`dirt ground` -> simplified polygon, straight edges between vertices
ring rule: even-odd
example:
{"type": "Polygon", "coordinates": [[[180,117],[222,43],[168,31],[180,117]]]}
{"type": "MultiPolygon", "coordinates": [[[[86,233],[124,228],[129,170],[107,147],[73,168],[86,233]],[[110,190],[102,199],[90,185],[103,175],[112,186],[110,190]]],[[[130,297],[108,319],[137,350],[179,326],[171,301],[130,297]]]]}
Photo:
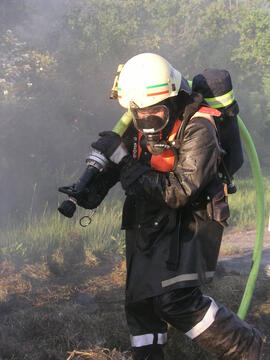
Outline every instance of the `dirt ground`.
{"type": "MultiPolygon", "coordinates": [[[[236,229],[230,229],[227,231],[225,231],[222,242],[223,242],[223,247],[229,246],[234,247],[239,250],[240,253],[250,252],[253,249],[255,237],[256,235],[255,230],[244,230],[240,231],[236,229]]],[[[265,229],[264,240],[263,249],[269,249],[270,247],[270,232],[265,229]]],[[[222,253],[222,247],[220,255],[223,256],[226,254],[222,253]]]]}
{"type": "MultiPolygon", "coordinates": [[[[13,261],[3,260],[0,265],[0,360],[32,360],[89,359],[104,360],[109,359],[120,360],[129,358],[129,338],[124,315],[124,298],[125,264],[124,259],[118,256],[106,256],[98,259],[88,251],[81,257],[63,259],[63,254],[58,253],[41,263],[35,264],[26,263],[18,265],[13,261]]],[[[210,294],[236,310],[239,304],[248,274],[234,271],[230,274],[230,266],[226,266],[226,262],[237,259],[237,268],[242,270],[241,261],[249,262],[255,237],[254,231],[230,231],[225,234],[221,251],[220,263],[216,281],[206,289],[210,294]]],[[[263,263],[247,320],[257,326],[266,337],[264,359],[270,359],[270,251],[270,233],[266,231],[264,250],[263,263]]],[[[173,331],[166,352],[166,360],[183,359],[202,360],[210,358],[184,340],[178,341],[179,335],[173,331]]]]}

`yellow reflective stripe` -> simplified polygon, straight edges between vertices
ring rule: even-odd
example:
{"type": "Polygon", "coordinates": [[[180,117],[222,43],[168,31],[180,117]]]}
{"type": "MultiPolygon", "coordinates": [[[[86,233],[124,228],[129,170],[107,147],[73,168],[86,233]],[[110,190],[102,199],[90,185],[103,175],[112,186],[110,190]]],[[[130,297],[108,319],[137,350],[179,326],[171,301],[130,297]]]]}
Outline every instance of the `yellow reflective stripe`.
{"type": "Polygon", "coordinates": [[[216,97],[210,98],[205,98],[205,100],[209,105],[212,108],[219,108],[227,106],[231,104],[235,99],[233,92],[233,88],[232,90],[224,95],[216,97]]]}

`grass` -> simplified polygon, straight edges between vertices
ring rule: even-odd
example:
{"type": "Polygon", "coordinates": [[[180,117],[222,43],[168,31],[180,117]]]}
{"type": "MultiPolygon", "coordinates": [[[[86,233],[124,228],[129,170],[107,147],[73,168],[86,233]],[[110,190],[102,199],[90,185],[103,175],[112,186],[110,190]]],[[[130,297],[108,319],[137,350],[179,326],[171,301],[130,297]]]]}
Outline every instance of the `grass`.
{"type": "Polygon", "coordinates": [[[91,225],[82,228],[79,223],[80,218],[88,214],[88,212],[79,209],[73,219],[68,219],[57,212],[52,212],[46,213],[39,217],[32,215],[23,223],[13,223],[8,225],[0,232],[0,253],[3,258],[17,258],[17,260],[24,259],[30,260],[34,262],[39,261],[46,256],[49,249],[69,246],[69,242],[73,242],[75,238],[80,240],[84,245],[85,248],[96,254],[101,254],[112,251],[112,252],[123,253],[124,241],[124,234],[120,231],[122,210],[120,201],[116,201],[111,204],[106,202],[99,208],[92,221],[91,225]]]}
{"type": "Polygon", "coordinates": [[[233,256],[242,254],[242,252],[240,248],[238,246],[230,244],[225,244],[227,243],[222,242],[219,254],[221,256],[233,256]]]}
{"type": "MultiPolygon", "coordinates": [[[[5,300],[0,302],[0,354],[4,360],[43,360],[48,359],[61,360],[69,358],[75,359],[112,360],[123,360],[129,357],[128,353],[119,353],[130,349],[129,336],[124,313],[124,288],[125,274],[121,272],[121,266],[116,266],[112,264],[113,268],[101,275],[102,271],[88,268],[87,276],[82,276],[81,269],[77,268],[64,276],[54,276],[35,265],[31,267],[26,267],[17,272],[11,269],[5,273],[7,278],[1,280],[1,286],[5,282],[14,283],[5,300]],[[119,278],[118,282],[113,280],[112,273],[119,278]],[[23,282],[24,286],[18,287],[19,283],[23,282]]],[[[256,286],[256,290],[248,316],[248,322],[255,324],[268,338],[264,360],[269,354],[269,343],[270,297],[269,278],[261,274],[256,286]]],[[[217,278],[214,282],[203,289],[204,293],[236,311],[238,307],[245,286],[246,276],[229,275],[217,278]]],[[[208,360],[213,359],[194,344],[177,330],[170,328],[168,343],[165,349],[166,359],[171,360],[185,359],[190,360],[208,360]]]]}
{"type": "MultiPolygon", "coordinates": [[[[266,341],[264,355],[263,359],[269,359],[269,350],[270,343],[269,322],[270,318],[269,307],[270,292],[269,285],[269,278],[265,277],[261,274],[256,284],[256,288],[249,311],[245,320],[249,323],[255,325],[262,333],[266,341]]],[[[216,301],[237,312],[239,305],[246,283],[246,276],[226,276],[214,280],[209,286],[205,286],[202,290],[204,294],[211,296],[216,301]]],[[[211,356],[207,354],[196,346],[188,339],[181,334],[176,329],[171,329],[168,345],[167,350],[166,348],[167,359],[174,360],[180,359],[195,360],[214,360],[211,356]]]]}
{"type": "MultiPolygon", "coordinates": [[[[235,194],[229,195],[229,201],[231,216],[229,222],[230,225],[239,228],[251,228],[255,226],[256,220],[256,210],[255,206],[256,202],[256,199],[253,180],[249,178],[239,179],[236,178],[235,184],[236,184],[238,190],[235,194]]],[[[264,185],[265,200],[266,218],[266,222],[268,219],[270,208],[270,178],[264,177],[263,179],[264,185]]]]}
{"type": "MultiPolygon", "coordinates": [[[[48,211],[46,204],[42,215],[38,217],[33,214],[32,204],[27,220],[21,223],[14,223],[10,221],[0,233],[0,258],[16,258],[19,262],[27,259],[36,262],[47,256],[49,250],[63,247],[68,248],[70,242],[73,242],[75,238],[84,244],[84,248],[97,255],[101,255],[105,252],[111,252],[121,254],[124,252],[124,235],[120,228],[121,224],[122,202],[119,198],[115,199],[109,197],[99,208],[90,225],[84,228],[79,225],[79,219],[83,216],[87,214],[87,210],[79,209],[76,213],[73,219],[69,219],[65,218],[56,211],[48,211]]],[[[253,228],[255,225],[255,196],[254,185],[252,179],[236,179],[236,184],[238,189],[237,193],[229,196],[229,200],[231,215],[229,222],[230,225],[241,229],[253,228]]],[[[266,221],[268,221],[268,216],[270,208],[270,179],[264,177],[266,213],[266,221]]]]}
{"type": "MultiPolygon", "coordinates": [[[[71,359],[91,359],[102,360],[107,358],[118,360],[128,358],[130,354],[121,354],[114,350],[106,352],[103,348],[116,349],[120,351],[129,350],[129,338],[124,313],[124,290],[125,272],[120,266],[114,268],[114,262],[124,250],[124,234],[120,231],[122,207],[122,201],[108,199],[98,210],[90,226],[83,228],[79,225],[79,219],[88,212],[79,209],[73,219],[67,219],[55,211],[49,211],[46,207],[41,217],[34,216],[32,206],[27,221],[20,223],[9,223],[0,233],[0,267],[1,273],[0,282],[0,335],[0,353],[4,359],[58,360],[71,356],[71,359]],[[93,259],[92,264],[88,261],[92,253],[100,259],[104,257],[104,262],[93,259]]],[[[230,197],[231,215],[231,224],[240,228],[253,227],[255,213],[254,202],[255,196],[251,180],[241,179],[236,181],[239,191],[230,197]]],[[[246,280],[245,276],[224,276],[203,291],[236,311],[243,292],[246,280]]],[[[260,330],[269,336],[269,325],[270,301],[269,278],[261,277],[258,281],[248,320],[257,324],[260,330]]],[[[166,354],[167,359],[209,360],[211,358],[200,350],[176,330],[171,329],[166,354]]],[[[270,181],[265,178],[266,208],[270,209],[270,181]]],[[[232,247],[226,251],[233,254],[238,250],[232,247]]]]}
{"type": "Polygon", "coordinates": [[[92,350],[85,352],[77,351],[73,351],[70,355],[67,360],[84,360],[82,359],[89,360],[131,360],[131,358],[130,354],[126,353],[121,353],[114,349],[111,351],[108,349],[94,349],[96,350],[92,350]]]}

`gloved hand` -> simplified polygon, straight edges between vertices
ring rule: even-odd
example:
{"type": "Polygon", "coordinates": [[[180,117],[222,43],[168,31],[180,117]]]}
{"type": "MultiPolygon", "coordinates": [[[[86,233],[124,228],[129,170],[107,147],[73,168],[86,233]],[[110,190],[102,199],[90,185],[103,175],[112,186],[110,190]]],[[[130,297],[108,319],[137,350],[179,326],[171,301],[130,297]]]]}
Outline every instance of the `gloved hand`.
{"type": "Polygon", "coordinates": [[[119,164],[120,170],[120,180],[121,184],[127,195],[136,195],[143,194],[145,198],[151,202],[152,201],[158,202],[163,205],[165,204],[164,199],[166,184],[166,179],[168,175],[165,173],[161,173],[153,170],[147,165],[143,164],[139,161],[133,159],[131,155],[127,155],[119,164]]]}
{"type": "Polygon", "coordinates": [[[88,188],[85,188],[83,191],[79,192],[76,191],[76,184],[74,184],[70,186],[66,186],[60,187],[59,186],[58,191],[67,195],[75,199],[79,205],[79,202],[87,197],[89,191],[88,188]]]}
{"type": "Polygon", "coordinates": [[[108,189],[104,187],[102,182],[98,183],[99,182],[95,182],[95,183],[90,185],[87,189],[87,192],[85,192],[85,196],[80,198],[77,202],[78,205],[86,209],[94,209],[98,207],[108,193],[108,189]]]}
{"type": "Polygon", "coordinates": [[[85,197],[87,189],[83,192],[78,193],[77,191],[76,193],[76,187],[74,183],[73,185],[69,186],[60,187],[59,186],[58,191],[65,194],[69,196],[69,199],[62,202],[60,206],[58,207],[58,211],[65,216],[69,218],[73,217],[74,214],[76,210],[76,205],[78,204],[79,206],[79,201],[85,197]]]}
{"type": "Polygon", "coordinates": [[[145,173],[150,171],[150,167],[145,165],[138,161],[133,159],[132,155],[128,155],[123,158],[119,165],[120,165],[120,181],[123,188],[127,193],[131,193],[136,192],[135,188],[135,184],[139,177],[145,173]]]}
{"type": "Polygon", "coordinates": [[[114,163],[119,164],[122,159],[128,154],[126,147],[122,141],[120,136],[112,131],[106,131],[99,133],[100,137],[97,141],[91,144],[92,147],[97,150],[101,152],[106,158],[110,160],[114,163]]]}
{"type": "MultiPolygon", "coordinates": [[[[74,202],[74,205],[70,204],[70,207],[75,206],[75,202],[77,203],[76,204],[83,207],[87,209],[93,209],[97,206],[92,207],[88,207],[84,205],[88,202],[89,196],[89,188],[86,188],[79,192],[76,191],[76,184],[74,184],[70,186],[63,186],[59,188],[58,187],[58,191],[69,196],[69,197],[73,198],[74,202]]],[[[97,202],[97,194],[94,192],[91,193],[92,202],[95,203],[97,202]]],[[[67,204],[64,205],[67,210],[67,212],[69,212],[67,202],[67,204]]],[[[71,200],[67,200],[68,203],[71,200]]]]}
{"type": "Polygon", "coordinates": [[[59,208],[59,211],[68,217],[72,217],[76,207],[75,204],[86,209],[95,209],[102,201],[106,195],[109,190],[104,186],[102,181],[96,181],[79,193],[75,191],[75,185],[63,187],[59,188],[59,191],[68,195],[74,199],[74,203],[70,200],[64,201],[59,208]]]}

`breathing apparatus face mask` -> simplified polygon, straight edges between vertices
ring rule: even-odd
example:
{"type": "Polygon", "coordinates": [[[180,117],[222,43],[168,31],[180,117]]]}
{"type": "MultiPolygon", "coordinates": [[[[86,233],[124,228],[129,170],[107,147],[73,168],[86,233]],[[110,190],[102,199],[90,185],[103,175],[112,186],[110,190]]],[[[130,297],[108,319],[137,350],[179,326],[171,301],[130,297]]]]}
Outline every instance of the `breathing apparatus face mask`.
{"type": "Polygon", "coordinates": [[[145,108],[140,108],[133,102],[131,102],[130,107],[133,119],[133,122],[136,129],[144,134],[147,144],[150,148],[152,154],[158,154],[164,151],[164,145],[162,141],[162,130],[166,127],[168,123],[170,118],[169,114],[169,110],[167,106],[163,104],[158,104],[145,108]]]}
{"type": "Polygon", "coordinates": [[[140,109],[132,102],[130,107],[133,119],[134,125],[137,130],[146,134],[153,134],[158,133],[165,128],[169,121],[169,110],[167,106],[158,104],[145,108],[140,109]]]}

